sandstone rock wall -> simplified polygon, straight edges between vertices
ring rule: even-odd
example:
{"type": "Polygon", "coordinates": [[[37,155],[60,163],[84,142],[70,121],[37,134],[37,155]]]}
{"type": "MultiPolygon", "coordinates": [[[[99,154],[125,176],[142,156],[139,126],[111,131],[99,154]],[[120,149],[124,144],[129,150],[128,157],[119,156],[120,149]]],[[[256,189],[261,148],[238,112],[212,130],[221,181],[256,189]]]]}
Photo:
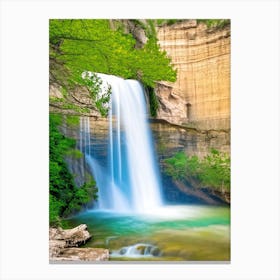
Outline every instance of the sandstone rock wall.
{"type": "Polygon", "coordinates": [[[159,98],[161,107],[159,111],[158,118],[164,119],[170,122],[178,124],[188,124],[203,129],[226,129],[230,128],[230,25],[221,29],[215,28],[209,28],[203,23],[198,24],[196,20],[189,20],[173,24],[175,25],[159,27],[157,31],[159,42],[162,49],[166,51],[177,71],[177,81],[173,83],[160,82],[157,87],[156,92],[159,98]]]}

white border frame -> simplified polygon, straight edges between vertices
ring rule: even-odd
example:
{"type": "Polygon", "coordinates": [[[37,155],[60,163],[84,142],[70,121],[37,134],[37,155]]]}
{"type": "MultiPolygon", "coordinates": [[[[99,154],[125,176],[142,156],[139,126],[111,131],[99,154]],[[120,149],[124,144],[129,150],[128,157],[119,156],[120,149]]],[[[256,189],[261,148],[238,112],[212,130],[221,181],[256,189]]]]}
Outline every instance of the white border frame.
{"type": "Polygon", "coordinates": [[[275,0],[249,1],[182,1],[178,0],[166,1],[153,0],[131,1],[50,1],[2,0],[1,5],[1,136],[1,169],[0,216],[1,220],[0,251],[0,279],[37,279],[130,279],[222,279],[280,279],[279,262],[279,139],[279,2],[275,0]],[[48,263],[48,18],[73,18],[231,18],[232,27],[232,74],[231,78],[232,116],[232,207],[231,264],[162,264],[52,265],[48,263]]]}

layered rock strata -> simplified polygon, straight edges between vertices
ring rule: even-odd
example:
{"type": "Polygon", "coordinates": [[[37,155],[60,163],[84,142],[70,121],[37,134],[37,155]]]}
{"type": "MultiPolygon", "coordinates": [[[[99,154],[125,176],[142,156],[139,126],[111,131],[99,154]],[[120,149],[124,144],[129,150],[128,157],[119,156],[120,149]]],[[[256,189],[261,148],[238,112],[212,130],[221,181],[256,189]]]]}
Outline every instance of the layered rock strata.
{"type": "Polygon", "coordinates": [[[226,129],[230,128],[230,26],[219,28],[209,28],[203,23],[198,24],[196,20],[188,20],[171,25],[160,27],[157,31],[159,42],[161,49],[166,51],[177,71],[177,81],[173,83],[159,82],[156,91],[158,97],[160,102],[160,109],[158,113],[158,118],[163,119],[176,124],[187,124],[202,129],[226,129]]]}

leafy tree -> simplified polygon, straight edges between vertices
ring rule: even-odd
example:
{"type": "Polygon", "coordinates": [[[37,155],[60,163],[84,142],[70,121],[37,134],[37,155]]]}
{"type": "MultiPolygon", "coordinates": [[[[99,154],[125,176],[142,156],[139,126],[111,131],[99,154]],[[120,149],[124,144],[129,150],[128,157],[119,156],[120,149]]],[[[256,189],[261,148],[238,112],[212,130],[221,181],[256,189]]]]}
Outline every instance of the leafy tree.
{"type": "Polygon", "coordinates": [[[82,75],[86,86],[94,103],[96,107],[99,111],[101,115],[101,116],[105,116],[108,114],[109,108],[108,104],[109,104],[111,92],[111,86],[107,84],[107,88],[106,90],[101,79],[94,73],[88,72],[84,72],[82,75]]]}
{"type": "MultiPolygon", "coordinates": [[[[82,73],[87,71],[92,72],[97,72],[116,75],[125,78],[129,78],[141,80],[145,86],[155,87],[155,81],[161,80],[172,81],[176,81],[176,72],[172,67],[171,62],[166,53],[161,51],[157,42],[154,25],[152,21],[148,21],[149,39],[145,46],[141,49],[135,49],[135,40],[131,34],[125,34],[122,28],[111,29],[109,20],[72,19],[51,19],[49,25],[50,59],[50,76],[57,80],[63,80],[62,85],[68,89],[80,85],[89,86],[89,80],[82,78],[82,73]]],[[[101,114],[107,113],[101,109],[104,104],[106,105],[107,98],[99,100],[93,100],[96,107],[101,110],[101,114]]],[[[99,81],[91,80],[91,86],[99,81]]]]}

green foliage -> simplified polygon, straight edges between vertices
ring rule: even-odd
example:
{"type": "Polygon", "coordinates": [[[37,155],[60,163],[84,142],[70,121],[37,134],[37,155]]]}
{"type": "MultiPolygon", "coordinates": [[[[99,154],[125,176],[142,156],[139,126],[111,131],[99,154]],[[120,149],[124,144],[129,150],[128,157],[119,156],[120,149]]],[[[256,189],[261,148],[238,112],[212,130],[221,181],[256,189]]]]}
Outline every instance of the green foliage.
{"type": "Polygon", "coordinates": [[[175,23],[179,22],[182,20],[174,19],[168,19],[167,21],[167,25],[171,25],[175,23]]]}
{"type": "Polygon", "coordinates": [[[152,87],[156,86],[155,85],[155,81],[164,80],[168,80],[172,82],[176,81],[176,72],[170,67],[171,61],[167,56],[166,52],[161,51],[156,39],[150,38],[142,49],[140,49],[135,58],[137,67],[141,72],[140,78],[144,85],[152,87]]]}
{"type": "Polygon", "coordinates": [[[201,22],[206,24],[208,28],[222,28],[230,24],[230,19],[199,19],[198,18],[197,23],[200,23],[201,22]]]}
{"type": "Polygon", "coordinates": [[[213,149],[209,155],[205,157],[203,161],[202,162],[202,171],[204,172],[201,172],[200,177],[202,184],[211,186],[212,187],[219,189],[219,188],[229,190],[230,186],[230,158],[228,154],[218,152],[218,151],[213,149]]]}
{"type": "Polygon", "coordinates": [[[62,100],[62,98],[54,97],[50,97],[50,102],[55,103],[60,103],[62,100]]]}
{"type": "Polygon", "coordinates": [[[186,174],[186,170],[187,158],[184,152],[178,152],[171,158],[165,159],[166,167],[166,173],[170,176],[171,176],[176,180],[185,178],[186,174]]]}
{"type": "Polygon", "coordinates": [[[183,21],[185,19],[157,19],[156,22],[158,26],[168,25],[168,26],[176,23],[179,22],[183,21]]]}
{"type": "Polygon", "coordinates": [[[102,110],[104,104],[104,100],[96,99],[96,91],[94,83],[99,81],[93,80],[83,79],[81,74],[87,71],[91,72],[117,75],[125,78],[129,78],[141,80],[145,85],[154,87],[156,81],[162,80],[169,81],[176,81],[176,72],[172,67],[171,62],[166,53],[161,51],[157,43],[154,24],[152,20],[148,21],[147,28],[150,38],[144,48],[138,49],[134,48],[136,42],[131,34],[125,34],[122,27],[115,30],[111,30],[109,20],[96,19],[98,20],[82,19],[51,19],[49,25],[50,59],[52,68],[60,67],[57,74],[53,68],[52,70],[59,79],[64,79],[67,75],[67,82],[62,83],[71,87],[78,85],[87,86],[92,89],[93,103],[101,112],[104,116],[107,110],[102,110]]]}
{"type": "Polygon", "coordinates": [[[49,221],[51,225],[56,226],[60,225],[60,223],[61,209],[65,206],[63,202],[55,197],[54,195],[50,194],[49,195],[49,221]]]}
{"type": "Polygon", "coordinates": [[[101,78],[100,78],[94,73],[84,72],[83,74],[83,78],[86,86],[89,92],[91,97],[100,113],[101,113],[101,116],[107,116],[109,109],[108,105],[110,100],[110,96],[112,92],[111,87],[111,86],[107,84],[107,89],[105,89],[101,78]]]}
{"type": "Polygon", "coordinates": [[[82,207],[96,197],[97,190],[95,186],[95,182],[93,181],[86,183],[80,188],[77,187],[74,182],[73,176],[69,171],[65,160],[65,156],[68,155],[82,156],[75,149],[75,140],[66,137],[58,130],[58,126],[62,124],[62,116],[60,115],[50,114],[49,133],[49,193],[49,220],[51,225],[58,225],[61,218],[82,209],[82,207]]]}
{"type": "Polygon", "coordinates": [[[83,157],[83,153],[79,150],[75,149],[70,149],[72,150],[69,150],[64,154],[73,159],[79,159],[83,157]]]}
{"type": "Polygon", "coordinates": [[[156,31],[155,24],[154,20],[148,19],[147,22],[146,34],[149,39],[156,39],[157,37],[156,31]]]}
{"type": "Polygon", "coordinates": [[[176,180],[187,180],[193,182],[195,181],[198,186],[203,187],[207,187],[216,189],[221,190],[230,190],[230,158],[228,154],[219,152],[213,148],[208,155],[201,159],[196,156],[189,157],[183,152],[179,152],[172,157],[165,160],[166,168],[166,173],[171,176],[176,180]]]}
{"type": "Polygon", "coordinates": [[[62,117],[58,115],[50,115],[50,126],[49,159],[49,180],[50,196],[49,200],[50,204],[50,223],[57,223],[65,208],[67,204],[71,199],[72,195],[72,191],[75,189],[73,178],[68,170],[65,162],[63,156],[68,150],[74,147],[75,143],[74,141],[62,135],[56,127],[62,123],[62,117]]]}
{"type": "Polygon", "coordinates": [[[159,102],[155,93],[154,88],[150,87],[145,87],[146,91],[148,94],[149,99],[150,113],[152,117],[156,117],[157,115],[157,111],[159,107],[159,102]]]}
{"type": "Polygon", "coordinates": [[[89,108],[83,107],[81,107],[75,104],[74,104],[66,101],[62,103],[61,106],[62,109],[69,109],[79,113],[88,113],[90,111],[89,108]]]}
{"type": "Polygon", "coordinates": [[[109,20],[50,20],[50,39],[51,49],[58,49],[54,54],[55,58],[63,62],[70,71],[72,81],[81,83],[81,75],[84,71],[99,72],[117,75],[126,78],[136,77],[137,71],[141,69],[142,62],[137,61],[135,54],[139,51],[134,49],[135,41],[131,34],[125,34],[119,30],[111,30],[109,24],[109,20]]]}
{"type": "Polygon", "coordinates": [[[84,183],[81,187],[77,188],[74,190],[72,198],[67,207],[64,211],[63,216],[68,216],[75,213],[79,211],[86,205],[92,201],[97,199],[97,194],[96,196],[97,189],[95,185],[95,181],[92,180],[92,181],[84,183]]]}
{"type": "Polygon", "coordinates": [[[66,122],[67,126],[77,127],[75,126],[79,125],[79,123],[80,121],[78,116],[67,115],[66,118],[66,122]]]}
{"type": "MultiPolygon", "coordinates": [[[[230,24],[230,19],[197,19],[197,23],[204,23],[206,24],[208,28],[222,28],[230,24]]],[[[157,18],[156,23],[158,26],[169,25],[167,26],[186,20],[184,19],[158,19],[157,18]]]]}
{"type": "Polygon", "coordinates": [[[61,92],[63,96],[63,98],[66,98],[68,95],[67,88],[64,86],[61,87],[61,92]]]}

